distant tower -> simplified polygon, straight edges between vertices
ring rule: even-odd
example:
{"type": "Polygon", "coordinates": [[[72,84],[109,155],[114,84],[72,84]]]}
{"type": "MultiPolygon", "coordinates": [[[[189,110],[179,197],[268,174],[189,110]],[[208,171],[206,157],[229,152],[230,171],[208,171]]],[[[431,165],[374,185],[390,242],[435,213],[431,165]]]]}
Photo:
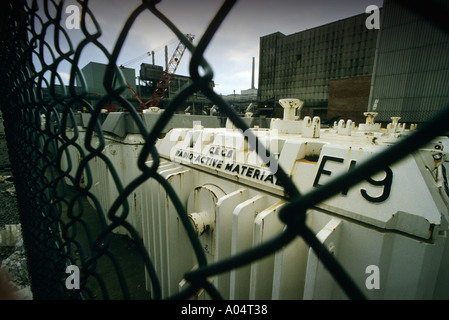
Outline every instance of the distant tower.
{"type": "Polygon", "coordinates": [[[255,81],[255,57],[253,57],[252,60],[252,74],[251,89],[255,89],[254,83],[255,81]]]}
{"type": "Polygon", "coordinates": [[[251,88],[246,90],[241,90],[241,94],[244,95],[258,96],[257,95],[257,90],[255,87],[255,59],[253,56],[252,61],[252,75],[251,84],[251,88]]]}

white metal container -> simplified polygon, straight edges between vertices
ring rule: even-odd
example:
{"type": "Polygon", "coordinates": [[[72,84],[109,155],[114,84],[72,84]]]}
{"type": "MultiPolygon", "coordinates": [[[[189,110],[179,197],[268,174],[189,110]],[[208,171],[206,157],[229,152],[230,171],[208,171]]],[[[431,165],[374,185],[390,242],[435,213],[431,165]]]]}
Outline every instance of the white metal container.
{"type": "MultiPolygon", "coordinates": [[[[432,299],[449,298],[449,275],[448,236],[449,199],[445,166],[449,145],[448,137],[437,137],[423,148],[381,172],[307,210],[306,223],[348,272],[369,299],[432,299]]],[[[225,128],[205,128],[198,123],[192,128],[173,128],[156,145],[161,158],[158,173],[168,181],[186,209],[209,262],[219,261],[258,245],[280,233],[284,227],[277,214],[288,199],[273,173],[278,169],[244,140],[245,133],[237,129],[229,122],[225,128]]],[[[385,130],[370,117],[364,125],[357,127],[350,121],[336,123],[333,128],[321,128],[319,119],[296,119],[293,111],[289,109],[287,119],[273,119],[271,129],[252,128],[253,132],[278,160],[279,165],[290,177],[302,194],[319,187],[391,145],[410,131],[396,119],[385,130]]],[[[209,279],[227,299],[345,299],[345,295],[311,249],[298,237],[281,250],[251,264],[209,279]]],[[[164,297],[175,294],[185,286],[184,274],[197,267],[193,250],[172,201],[164,188],[152,177],[134,191],[128,199],[130,206],[129,221],[141,235],[159,277],[164,297]]],[[[121,139],[109,139],[102,153],[112,161],[124,186],[140,174],[136,164],[143,141],[139,135],[133,134],[121,139]]],[[[107,211],[119,194],[101,159],[91,162],[94,186],[92,192],[107,211]]],[[[197,298],[208,298],[206,294],[199,292],[197,298]]]]}
{"type": "MultiPolygon", "coordinates": [[[[306,222],[369,298],[382,299],[418,299],[449,298],[449,291],[445,285],[448,276],[447,237],[448,206],[447,177],[443,168],[449,147],[448,137],[437,137],[425,147],[396,164],[308,210],[306,222]]],[[[171,130],[157,145],[160,155],[168,160],[159,170],[171,184],[185,205],[199,236],[209,261],[218,261],[255,246],[281,232],[284,225],[276,216],[287,198],[266,163],[243,140],[244,133],[230,125],[225,128],[209,129],[201,127],[171,130]]],[[[321,129],[318,119],[304,136],[292,125],[291,112],[283,133],[270,129],[252,129],[279,160],[279,164],[290,177],[301,192],[305,193],[322,185],[386,148],[409,132],[395,120],[384,130],[370,118],[363,131],[348,121],[349,130],[343,130],[343,123],[337,124],[335,128],[321,129]],[[290,125],[294,133],[287,132],[290,125]]],[[[282,250],[261,260],[210,279],[226,299],[344,299],[345,295],[310,248],[299,237],[282,250]]],[[[164,295],[174,294],[185,285],[183,274],[195,267],[194,256],[176,213],[163,190],[153,187],[150,192],[153,204],[152,210],[142,211],[144,221],[154,221],[143,228],[146,244],[165,243],[159,250],[149,250],[153,261],[158,261],[160,274],[164,274],[162,282],[164,295]]],[[[278,119],[271,123],[281,128],[284,120],[278,119]]]]}

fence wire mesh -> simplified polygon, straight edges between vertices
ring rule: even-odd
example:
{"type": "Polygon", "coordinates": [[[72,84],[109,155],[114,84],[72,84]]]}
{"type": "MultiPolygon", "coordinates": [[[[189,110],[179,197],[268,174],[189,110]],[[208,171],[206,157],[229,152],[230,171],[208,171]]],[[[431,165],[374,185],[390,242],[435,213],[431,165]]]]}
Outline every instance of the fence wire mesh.
{"type": "MultiPolygon", "coordinates": [[[[135,298],[168,299],[191,298],[202,288],[213,298],[219,299],[222,295],[207,278],[250,264],[275,252],[298,237],[302,237],[318,256],[349,298],[362,299],[364,295],[333,255],[321,243],[305,223],[306,210],[401,159],[447,129],[449,118],[449,107],[414,133],[346,174],[317,189],[302,195],[288,176],[280,167],[275,175],[289,197],[278,216],[285,225],[284,231],[271,240],[223,261],[208,263],[197,236],[187,216],[186,210],[169,183],[157,171],[161,160],[155,146],[158,137],[171,118],[187,98],[200,91],[224,112],[237,127],[248,133],[248,141],[258,142],[245,123],[227,102],[208,85],[213,78],[213,68],[204,57],[204,53],[236,1],[225,0],[196,45],[189,41],[181,30],[157,8],[158,1],[145,0],[136,7],[125,23],[111,52],[99,41],[103,31],[86,1],[78,1],[81,12],[80,27],[83,37],[75,48],[67,31],[62,26],[64,2],[15,0],[2,3],[1,17],[0,101],[4,119],[5,129],[19,203],[21,221],[34,299],[94,299],[135,298]],[[152,129],[148,130],[135,108],[123,95],[127,87],[122,71],[117,67],[117,60],[130,30],[137,18],[145,12],[164,23],[184,44],[191,53],[189,69],[193,81],[182,89],[170,103],[152,129]],[[188,235],[198,266],[195,270],[186,270],[185,279],[188,284],[180,293],[167,297],[162,295],[159,277],[139,234],[127,220],[130,209],[129,195],[148,179],[154,179],[166,190],[188,235]],[[144,140],[137,162],[140,174],[128,184],[123,184],[118,170],[103,152],[106,142],[101,126],[102,107],[114,100],[126,110],[144,140]],[[87,46],[94,46],[109,60],[103,84],[107,92],[94,104],[87,98],[88,88],[79,67],[80,58],[87,46]],[[93,184],[91,164],[94,160],[103,162],[110,174],[109,181],[115,185],[118,195],[109,209],[105,210],[92,192],[93,184]],[[80,266],[81,290],[66,290],[67,268],[70,264],[80,266]],[[91,116],[86,130],[84,143],[80,145],[76,114],[82,105],[91,116]],[[136,278],[142,276],[130,262],[130,256],[123,256],[123,250],[144,266],[151,283],[149,292],[136,278]],[[66,88],[58,71],[62,63],[70,65],[70,83],[66,88]],[[74,164],[69,155],[71,149],[80,153],[80,162],[74,164]],[[118,228],[124,228],[130,237],[119,237],[112,232],[118,228]],[[152,167],[147,166],[147,159],[152,159],[152,167]]],[[[437,16],[428,1],[423,5],[417,1],[400,1],[447,31],[448,23],[440,11],[437,16]]]]}

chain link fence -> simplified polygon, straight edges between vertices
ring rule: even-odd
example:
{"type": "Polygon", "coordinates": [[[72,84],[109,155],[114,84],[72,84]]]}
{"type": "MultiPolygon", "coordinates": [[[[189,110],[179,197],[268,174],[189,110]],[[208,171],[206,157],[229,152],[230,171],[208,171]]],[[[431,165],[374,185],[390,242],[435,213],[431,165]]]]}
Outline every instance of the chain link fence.
{"type": "MultiPolygon", "coordinates": [[[[278,216],[285,225],[284,231],[271,240],[223,261],[208,263],[197,236],[187,216],[187,212],[170,185],[157,171],[160,160],[155,144],[161,132],[186,99],[200,91],[222,110],[237,127],[248,133],[248,142],[259,143],[245,123],[223,98],[208,85],[213,78],[213,68],[204,57],[204,53],[221,24],[237,1],[225,0],[196,45],[187,39],[183,32],[157,8],[158,1],[145,0],[135,8],[124,25],[111,52],[99,41],[102,31],[87,2],[79,0],[77,5],[81,10],[80,30],[83,36],[77,47],[73,46],[69,34],[62,26],[64,2],[15,0],[2,3],[1,17],[0,102],[16,188],[33,295],[35,299],[132,299],[191,298],[202,288],[213,298],[219,299],[222,295],[207,278],[250,264],[275,252],[298,237],[302,237],[324,264],[349,298],[361,299],[365,296],[334,257],[321,243],[305,223],[305,213],[307,209],[361,181],[404,157],[446,130],[449,119],[449,108],[447,108],[412,134],[339,178],[317,189],[302,195],[284,171],[280,167],[275,175],[289,197],[278,216]],[[135,108],[123,95],[127,88],[125,79],[116,62],[133,23],[145,11],[166,25],[185,45],[191,53],[189,69],[193,81],[182,89],[170,103],[152,129],[148,130],[135,108]],[[168,297],[162,296],[158,275],[139,234],[127,220],[129,212],[129,195],[150,178],[158,182],[167,192],[188,235],[198,266],[194,271],[186,270],[185,279],[188,284],[179,294],[168,297]],[[102,108],[110,101],[116,101],[126,110],[144,141],[136,165],[140,171],[140,175],[125,186],[121,180],[118,170],[102,152],[106,143],[101,127],[102,108]],[[94,105],[87,97],[88,89],[79,67],[80,58],[86,46],[94,46],[107,57],[108,64],[104,79],[105,95],[94,105]],[[110,173],[109,181],[115,184],[118,195],[109,210],[105,210],[92,192],[93,184],[91,165],[93,161],[102,161],[110,173]],[[71,265],[80,266],[80,290],[67,290],[66,283],[68,275],[66,268],[71,265]],[[77,125],[77,112],[83,106],[90,115],[83,145],[77,142],[80,135],[77,125]],[[63,63],[70,64],[70,83],[66,88],[57,68],[63,63]],[[68,155],[71,149],[80,153],[80,163],[74,164],[68,155]],[[122,236],[112,233],[118,228],[123,228],[129,236],[122,236]],[[150,290],[145,290],[144,271],[150,280],[150,290]],[[152,167],[147,166],[147,159],[152,159],[152,167]],[[50,30],[52,43],[47,42],[50,30]],[[71,172],[76,165],[75,175],[71,172]]],[[[420,13],[443,29],[448,30],[448,23],[441,12],[436,15],[429,2],[423,5],[417,1],[401,1],[404,5],[420,13]]]]}

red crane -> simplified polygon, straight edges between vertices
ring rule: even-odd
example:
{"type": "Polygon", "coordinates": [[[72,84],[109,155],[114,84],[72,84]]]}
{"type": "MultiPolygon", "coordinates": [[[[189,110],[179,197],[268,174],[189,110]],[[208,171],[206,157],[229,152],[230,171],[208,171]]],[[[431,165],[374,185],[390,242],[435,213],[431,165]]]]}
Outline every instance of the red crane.
{"type": "MultiPolygon", "coordinates": [[[[178,67],[182,57],[186,49],[186,45],[181,41],[180,41],[171,58],[169,64],[168,62],[167,68],[163,73],[152,96],[152,97],[149,101],[145,103],[145,109],[149,102],[150,107],[158,107],[166,92],[169,86],[178,67]]],[[[186,37],[192,42],[195,36],[191,34],[186,34],[186,37]]]]}
{"type": "MultiPolygon", "coordinates": [[[[142,109],[147,109],[148,103],[152,107],[158,107],[161,101],[165,95],[168,88],[178,67],[182,57],[184,54],[186,49],[186,45],[181,41],[180,41],[173,54],[167,66],[167,69],[163,73],[150,100],[145,103],[132,88],[128,82],[126,82],[127,87],[133,94],[139,102],[142,109]]],[[[186,37],[190,40],[188,41],[193,41],[194,35],[190,34],[186,34],[186,37]]],[[[145,57],[152,55],[148,52],[145,55],[145,57]]],[[[123,64],[119,68],[124,68],[123,64]]]]}

